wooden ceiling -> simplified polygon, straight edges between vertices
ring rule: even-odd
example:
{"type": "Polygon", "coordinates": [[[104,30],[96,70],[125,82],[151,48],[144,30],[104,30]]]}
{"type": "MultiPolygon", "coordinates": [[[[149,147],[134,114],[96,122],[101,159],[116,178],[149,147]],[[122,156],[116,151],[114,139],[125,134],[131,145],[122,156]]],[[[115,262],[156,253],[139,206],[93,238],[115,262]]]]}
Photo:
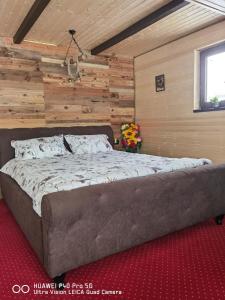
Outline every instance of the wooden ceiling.
{"type": "MultiPolygon", "coordinates": [[[[69,28],[75,28],[77,32],[76,36],[80,44],[83,49],[90,50],[119,33],[136,22],[170,2],[171,0],[77,0],[51,0],[45,9],[26,36],[25,40],[39,43],[43,43],[63,46],[68,44],[70,38],[67,32],[69,28]]],[[[225,15],[221,14],[223,9],[225,13],[225,0],[189,0],[191,3],[168,16],[108,49],[102,53],[130,56],[136,56],[182,36],[198,30],[211,24],[219,21],[225,19],[225,15]]],[[[0,36],[13,37],[35,0],[6,0],[0,2],[0,36]]]]}
{"type": "Polygon", "coordinates": [[[24,18],[27,14],[33,4],[35,0],[3,0],[1,1],[0,2],[0,36],[3,37],[12,37],[16,32],[22,22],[24,18]]]}
{"type": "Polygon", "coordinates": [[[193,2],[197,4],[202,5],[207,8],[215,11],[215,10],[220,12],[224,14],[225,16],[225,0],[190,0],[193,2]]]}
{"type": "Polygon", "coordinates": [[[201,6],[191,3],[149,27],[143,30],[122,42],[108,49],[105,53],[119,53],[122,55],[126,55],[129,51],[129,55],[136,56],[156,48],[171,41],[175,40],[183,36],[191,33],[216,22],[225,19],[225,17],[215,11],[209,10],[201,6]]]}
{"type": "Polygon", "coordinates": [[[78,42],[86,49],[90,49],[96,46],[148,14],[148,13],[157,9],[161,6],[169,2],[169,0],[150,0],[146,1],[140,0],[75,0],[52,0],[29,33],[25,39],[30,40],[52,43],[57,45],[62,44],[67,44],[70,38],[67,33],[68,29],[72,28],[76,29],[78,42]]]}

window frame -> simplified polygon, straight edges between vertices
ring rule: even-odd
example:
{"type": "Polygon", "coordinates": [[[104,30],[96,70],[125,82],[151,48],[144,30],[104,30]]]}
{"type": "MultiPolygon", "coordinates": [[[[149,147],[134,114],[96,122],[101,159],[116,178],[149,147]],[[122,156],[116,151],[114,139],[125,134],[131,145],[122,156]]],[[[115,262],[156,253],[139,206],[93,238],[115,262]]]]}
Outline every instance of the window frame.
{"type": "Polygon", "coordinates": [[[225,110],[225,100],[220,101],[218,107],[215,107],[211,102],[207,102],[206,100],[207,86],[207,58],[210,56],[224,52],[225,52],[225,41],[214,46],[205,49],[200,51],[200,104],[200,109],[194,111],[197,111],[195,112],[204,111],[212,111],[225,110]]]}

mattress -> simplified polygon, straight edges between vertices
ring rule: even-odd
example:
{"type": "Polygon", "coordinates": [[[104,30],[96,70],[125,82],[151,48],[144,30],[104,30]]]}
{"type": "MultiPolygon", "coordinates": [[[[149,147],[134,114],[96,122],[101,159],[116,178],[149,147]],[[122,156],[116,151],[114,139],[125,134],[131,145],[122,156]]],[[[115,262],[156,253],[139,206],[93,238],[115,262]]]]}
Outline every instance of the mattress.
{"type": "Polygon", "coordinates": [[[102,152],[94,154],[78,155],[69,154],[62,157],[24,160],[12,159],[5,164],[1,170],[1,172],[5,173],[15,180],[24,191],[30,196],[33,201],[33,207],[36,213],[41,217],[41,205],[43,196],[52,193],[59,191],[67,191],[87,186],[111,182],[129,178],[145,176],[163,172],[169,172],[185,168],[192,168],[211,163],[211,161],[206,159],[180,158],[173,158],[163,157],[141,154],[136,154],[113,150],[109,152],[102,152]]]}

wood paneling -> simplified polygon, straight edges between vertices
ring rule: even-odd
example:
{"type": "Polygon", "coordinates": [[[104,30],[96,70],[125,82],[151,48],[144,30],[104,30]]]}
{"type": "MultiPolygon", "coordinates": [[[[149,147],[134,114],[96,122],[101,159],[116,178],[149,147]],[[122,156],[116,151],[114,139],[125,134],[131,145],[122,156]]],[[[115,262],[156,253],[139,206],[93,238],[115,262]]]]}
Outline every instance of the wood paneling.
{"type": "Polygon", "coordinates": [[[1,1],[0,2],[0,36],[8,36],[12,37],[16,32],[22,22],[24,18],[27,14],[34,2],[34,0],[3,0],[1,1]]]}
{"type": "MultiPolygon", "coordinates": [[[[168,0],[151,0],[147,1],[135,0],[110,0],[106,1],[98,0],[93,1],[87,0],[79,1],[67,0],[62,2],[58,0],[54,0],[48,6],[31,30],[25,39],[29,40],[60,45],[66,45],[69,41],[69,37],[66,31],[70,28],[75,28],[77,31],[77,38],[83,49],[90,50],[112,37],[136,22],[171,1],[168,0]]],[[[225,18],[220,13],[194,3],[192,3],[187,6],[145,29],[110,48],[101,54],[113,54],[131,57],[136,56],[160,46],[164,44],[217,22],[225,18]]]]}
{"type": "Polygon", "coordinates": [[[210,10],[198,5],[191,3],[156,23],[150,26],[107,50],[102,53],[118,53],[121,55],[125,55],[128,53],[129,55],[136,56],[156,48],[169,42],[177,39],[183,36],[191,33],[221,20],[225,19],[224,16],[214,11],[210,10]]]}
{"type": "Polygon", "coordinates": [[[197,75],[197,68],[195,59],[196,55],[196,51],[219,41],[225,40],[225,22],[217,24],[162,47],[138,57],[135,60],[136,102],[136,119],[141,125],[143,140],[143,152],[159,155],[178,157],[190,156],[195,157],[206,157],[211,159],[215,162],[225,162],[225,111],[219,111],[199,113],[193,113],[195,94],[197,75]],[[155,92],[155,76],[160,74],[165,74],[166,88],[164,92],[155,92]]]}
{"type": "Polygon", "coordinates": [[[147,0],[149,1],[138,0],[75,0],[56,0],[51,1],[26,38],[25,39],[56,44],[64,44],[69,42],[69,37],[67,33],[68,29],[73,28],[77,29],[77,37],[82,47],[89,50],[111,37],[118,33],[135,22],[161,6],[169,2],[171,0],[147,0]]]}
{"type": "Polygon", "coordinates": [[[0,42],[0,128],[25,127],[53,126],[90,125],[111,124],[117,136],[119,135],[119,127],[122,122],[132,121],[134,117],[134,90],[133,59],[113,57],[97,56],[90,57],[81,64],[82,78],[80,82],[72,83],[68,82],[68,78],[66,68],[61,67],[62,49],[57,49],[49,47],[47,49],[33,44],[17,45],[11,44],[9,40],[3,38],[0,42]]]}
{"type": "Polygon", "coordinates": [[[152,12],[143,18],[134,23],[109,39],[105,41],[96,47],[91,49],[91,54],[96,55],[97,55],[110,48],[122,41],[127,39],[129,37],[134,35],[144,29],[152,25],[173,13],[178,10],[187,5],[190,3],[184,0],[176,0],[168,3],[156,10],[152,12]]]}
{"type": "MultiPolygon", "coordinates": [[[[52,0],[38,19],[24,39],[34,42],[34,48],[40,48],[35,43],[42,43],[50,46],[42,46],[43,51],[48,51],[48,47],[52,49],[51,45],[61,46],[58,48],[65,49],[62,46],[68,45],[70,38],[67,30],[74,27],[77,31],[76,36],[83,50],[90,50],[102,43],[171,1],[172,0],[106,0],[52,0]]],[[[176,12],[125,40],[101,54],[115,54],[119,56],[133,57],[149,51],[166,43],[176,39],[217,22],[225,18],[221,13],[224,9],[224,0],[194,0],[187,7],[176,12]],[[199,6],[198,2],[203,2],[209,6],[199,6]]],[[[35,0],[8,0],[6,1],[0,1],[0,36],[13,37],[35,0]]],[[[23,45],[24,49],[27,45],[26,41],[23,45]]]]}
{"type": "Polygon", "coordinates": [[[225,14],[225,1],[223,0],[188,0],[190,1],[197,4],[201,5],[208,8],[209,9],[213,9],[211,10],[216,11],[220,13],[225,14]]]}
{"type": "Polygon", "coordinates": [[[15,34],[13,37],[13,39],[14,43],[19,44],[23,41],[25,37],[35,23],[36,21],[40,16],[43,11],[51,0],[35,0],[35,1],[27,14],[20,25],[15,34]]]}

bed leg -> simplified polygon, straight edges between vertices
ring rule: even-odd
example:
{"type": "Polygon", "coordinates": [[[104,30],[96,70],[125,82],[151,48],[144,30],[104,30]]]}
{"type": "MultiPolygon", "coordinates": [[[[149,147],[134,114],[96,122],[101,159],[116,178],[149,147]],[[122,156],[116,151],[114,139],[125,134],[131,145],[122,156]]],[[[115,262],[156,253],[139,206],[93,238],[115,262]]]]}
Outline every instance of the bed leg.
{"type": "Polygon", "coordinates": [[[65,286],[65,279],[66,273],[64,273],[60,275],[55,277],[56,278],[53,278],[54,283],[55,283],[57,291],[58,290],[63,290],[65,286]]]}
{"type": "Polygon", "coordinates": [[[223,222],[224,215],[220,215],[216,217],[215,216],[215,221],[217,225],[222,225],[222,220],[223,222]]]}

